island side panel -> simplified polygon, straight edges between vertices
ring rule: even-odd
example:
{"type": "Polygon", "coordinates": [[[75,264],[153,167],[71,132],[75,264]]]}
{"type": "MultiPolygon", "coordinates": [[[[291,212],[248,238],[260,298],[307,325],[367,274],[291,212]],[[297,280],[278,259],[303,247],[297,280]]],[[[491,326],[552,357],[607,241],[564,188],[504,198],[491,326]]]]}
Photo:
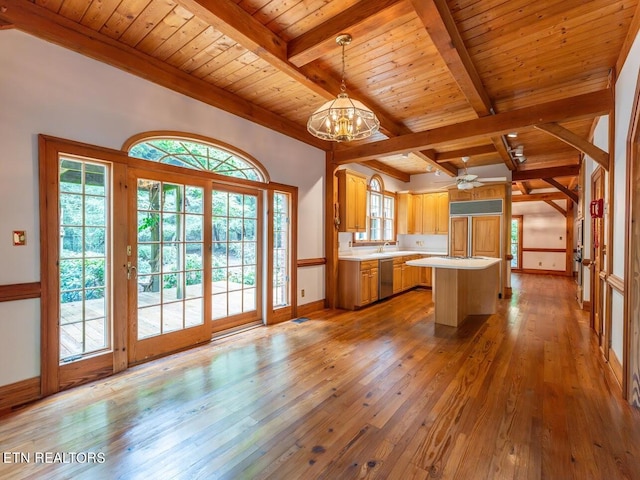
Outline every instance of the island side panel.
{"type": "Polygon", "coordinates": [[[456,269],[442,268],[434,268],[435,273],[434,292],[435,316],[435,323],[448,326],[457,327],[465,317],[461,315],[460,308],[459,287],[458,283],[460,270],[456,269]]]}
{"type": "Polygon", "coordinates": [[[497,263],[484,269],[478,270],[461,270],[459,274],[465,278],[459,281],[460,294],[459,299],[460,303],[464,304],[464,311],[465,315],[489,315],[497,312],[497,301],[500,290],[500,271],[501,263],[497,263]]]}

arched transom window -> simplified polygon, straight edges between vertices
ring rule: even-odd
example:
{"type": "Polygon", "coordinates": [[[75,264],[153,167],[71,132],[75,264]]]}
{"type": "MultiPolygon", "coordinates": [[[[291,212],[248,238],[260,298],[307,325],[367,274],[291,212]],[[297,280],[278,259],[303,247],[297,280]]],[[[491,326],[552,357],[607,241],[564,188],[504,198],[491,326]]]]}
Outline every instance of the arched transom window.
{"type": "Polygon", "coordinates": [[[204,141],[178,137],[156,137],[150,138],[143,138],[132,142],[129,147],[129,156],[151,161],[197,170],[208,171],[216,174],[262,182],[269,182],[264,170],[255,160],[251,160],[225,147],[204,141]]]}

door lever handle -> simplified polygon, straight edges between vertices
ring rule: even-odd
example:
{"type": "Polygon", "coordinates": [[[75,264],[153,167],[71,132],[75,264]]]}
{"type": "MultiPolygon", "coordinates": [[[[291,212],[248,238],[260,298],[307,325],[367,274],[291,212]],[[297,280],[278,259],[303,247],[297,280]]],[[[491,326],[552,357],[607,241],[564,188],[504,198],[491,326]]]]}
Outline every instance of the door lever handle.
{"type": "Polygon", "coordinates": [[[131,262],[127,262],[127,279],[131,279],[132,278],[137,279],[137,267],[131,264],[131,262]]]}

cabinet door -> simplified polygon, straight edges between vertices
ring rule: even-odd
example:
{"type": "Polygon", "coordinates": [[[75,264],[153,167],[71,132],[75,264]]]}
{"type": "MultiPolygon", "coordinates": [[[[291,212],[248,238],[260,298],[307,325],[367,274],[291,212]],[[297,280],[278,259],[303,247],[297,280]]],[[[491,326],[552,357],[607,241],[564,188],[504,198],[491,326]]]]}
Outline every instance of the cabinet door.
{"type": "Polygon", "coordinates": [[[335,174],[338,178],[338,196],[340,220],[339,230],[345,232],[360,232],[366,230],[366,213],[367,187],[366,178],[356,173],[345,170],[340,170],[335,174]]]}
{"type": "Polygon", "coordinates": [[[436,212],[437,223],[436,226],[436,233],[441,234],[448,232],[449,224],[449,195],[447,192],[437,193],[436,212]]]}
{"type": "Polygon", "coordinates": [[[482,217],[472,217],[472,255],[485,256],[490,257],[501,258],[500,249],[500,230],[501,216],[482,216],[482,217]]]}
{"type": "Polygon", "coordinates": [[[355,177],[355,198],[354,205],[355,227],[356,231],[361,232],[366,231],[366,216],[367,194],[367,182],[365,178],[359,177],[355,177]]]}
{"type": "Polygon", "coordinates": [[[436,209],[437,201],[437,194],[422,194],[422,234],[433,234],[437,233],[437,207],[436,209]]]}
{"type": "Polygon", "coordinates": [[[419,234],[423,233],[423,194],[414,194],[413,197],[413,234],[419,234]]]}
{"type": "Polygon", "coordinates": [[[397,234],[409,234],[413,233],[413,195],[409,193],[397,193],[397,234]]]}
{"type": "Polygon", "coordinates": [[[406,290],[412,287],[413,277],[412,267],[409,266],[405,264],[402,264],[402,290],[406,290]]]}
{"type": "Polygon", "coordinates": [[[394,264],[393,269],[393,292],[394,294],[402,290],[402,265],[400,264],[394,264]]]}
{"type": "Polygon", "coordinates": [[[370,280],[370,302],[374,302],[378,300],[379,296],[379,287],[378,268],[372,268],[370,271],[369,282],[370,280]]]}
{"type": "Polygon", "coordinates": [[[371,269],[362,270],[360,274],[360,300],[359,305],[361,306],[367,304],[371,302],[371,284],[370,279],[371,269]]]}
{"type": "Polygon", "coordinates": [[[457,256],[464,256],[468,255],[468,217],[455,217],[451,219],[450,246],[450,255],[457,256]]]}

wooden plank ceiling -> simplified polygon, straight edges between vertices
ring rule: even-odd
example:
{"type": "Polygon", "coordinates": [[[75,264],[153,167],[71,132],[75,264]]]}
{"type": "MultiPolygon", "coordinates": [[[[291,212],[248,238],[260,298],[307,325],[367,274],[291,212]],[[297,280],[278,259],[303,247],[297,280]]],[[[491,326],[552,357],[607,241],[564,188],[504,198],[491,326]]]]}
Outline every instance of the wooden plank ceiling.
{"type": "Polygon", "coordinates": [[[572,188],[584,151],[608,167],[609,156],[588,142],[594,119],[612,109],[611,80],[629,48],[640,23],[637,0],[260,0],[0,0],[0,27],[14,27],[105,62],[333,153],[340,164],[358,160],[403,180],[430,167],[454,176],[463,165],[459,157],[470,156],[469,166],[503,163],[514,173],[514,185],[525,194],[552,184],[538,179],[553,177],[563,186],[572,188]],[[341,69],[340,47],[334,42],[338,33],[349,32],[354,40],[346,49],[346,81],[348,94],[372,108],[381,120],[381,132],[356,144],[336,144],[315,139],[305,130],[309,113],[339,92],[341,69]],[[520,163],[510,151],[521,144],[527,161],[520,163]],[[517,138],[506,137],[508,132],[518,132],[517,138]]]}

